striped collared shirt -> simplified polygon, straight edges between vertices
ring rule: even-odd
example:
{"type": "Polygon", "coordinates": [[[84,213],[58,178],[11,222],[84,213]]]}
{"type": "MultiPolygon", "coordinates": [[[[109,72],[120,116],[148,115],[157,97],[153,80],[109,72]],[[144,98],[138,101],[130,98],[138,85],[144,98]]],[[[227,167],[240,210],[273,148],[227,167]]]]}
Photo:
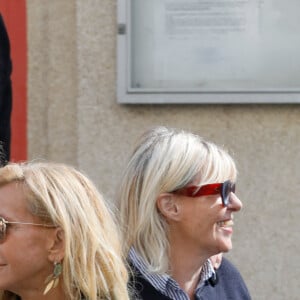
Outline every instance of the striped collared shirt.
{"type": "MultiPolygon", "coordinates": [[[[177,300],[189,300],[189,296],[182,290],[178,284],[170,275],[164,274],[150,273],[147,269],[146,263],[144,261],[137,253],[132,247],[129,253],[129,258],[130,262],[134,265],[142,275],[153,287],[164,295],[172,299],[177,300]]],[[[196,300],[197,299],[206,281],[215,274],[215,272],[211,263],[208,259],[204,264],[201,271],[200,275],[199,282],[195,291],[196,300]]]]}

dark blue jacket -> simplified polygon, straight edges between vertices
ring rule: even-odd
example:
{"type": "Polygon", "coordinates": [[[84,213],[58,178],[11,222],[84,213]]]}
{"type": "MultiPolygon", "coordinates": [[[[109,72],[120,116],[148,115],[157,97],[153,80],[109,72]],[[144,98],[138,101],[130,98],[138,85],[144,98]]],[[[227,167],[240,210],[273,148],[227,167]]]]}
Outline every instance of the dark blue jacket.
{"type": "MultiPolygon", "coordinates": [[[[251,298],[247,288],[239,272],[227,259],[223,257],[221,265],[215,274],[217,274],[216,278],[212,278],[205,283],[200,294],[200,299],[198,296],[195,300],[250,300],[251,298]]],[[[157,291],[148,281],[144,279],[140,273],[133,267],[132,267],[134,278],[132,276],[130,281],[130,285],[133,290],[135,294],[131,299],[140,300],[177,300],[175,299],[171,299],[157,291]]]]}

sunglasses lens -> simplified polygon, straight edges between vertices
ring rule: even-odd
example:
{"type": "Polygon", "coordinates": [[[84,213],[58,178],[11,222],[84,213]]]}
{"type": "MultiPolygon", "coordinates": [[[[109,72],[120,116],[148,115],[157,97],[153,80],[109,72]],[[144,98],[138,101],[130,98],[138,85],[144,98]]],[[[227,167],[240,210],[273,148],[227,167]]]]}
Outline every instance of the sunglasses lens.
{"type": "Polygon", "coordinates": [[[6,225],[3,219],[0,218],[0,240],[3,240],[5,236],[6,229],[6,225]]]}
{"type": "Polygon", "coordinates": [[[228,206],[230,195],[231,192],[235,192],[235,184],[231,183],[231,181],[227,180],[229,181],[225,181],[222,185],[222,198],[224,206],[228,206]]]}

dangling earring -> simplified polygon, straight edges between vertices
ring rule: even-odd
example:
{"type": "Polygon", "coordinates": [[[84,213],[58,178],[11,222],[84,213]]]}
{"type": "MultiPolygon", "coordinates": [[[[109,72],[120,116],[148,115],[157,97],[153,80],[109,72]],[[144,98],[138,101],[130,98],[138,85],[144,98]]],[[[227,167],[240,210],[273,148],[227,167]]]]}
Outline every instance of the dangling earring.
{"type": "Polygon", "coordinates": [[[46,295],[51,289],[56,287],[58,285],[59,281],[59,277],[62,271],[62,264],[59,262],[55,262],[54,265],[54,269],[52,274],[47,277],[45,281],[46,287],[43,293],[43,295],[46,295]]]}

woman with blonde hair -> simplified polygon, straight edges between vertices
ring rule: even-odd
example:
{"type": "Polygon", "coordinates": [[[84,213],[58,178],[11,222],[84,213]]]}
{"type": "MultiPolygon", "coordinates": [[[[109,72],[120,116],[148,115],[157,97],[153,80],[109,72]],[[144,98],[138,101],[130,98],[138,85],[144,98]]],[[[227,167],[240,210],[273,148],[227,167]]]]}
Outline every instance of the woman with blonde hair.
{"type": "Polygon", "coordinates": [[[91,181],[81,173],[72,167],[66,165],[46,162],[27,162],[29,163],[10,164],[0,169],[0,280],[1,300],[15,299],[30,300],[80,300],[84,299],[89,300],[107,299],[114,300],[129,300],[127,290],[127,271],[122,257],[117,228],[109,211],[102,197],[91,181]]]}
{"type": "Polygon", "coordinates": [[[237,174],[236,166],[231,156],[224,149],[194,134],[180,130],[163,127],[157,127],[144,133],[138,142],[133,152],[122,177],[118,198],[120,210],[120,218],[123,231],[123,237],[122,242],[133,272],[131,283],[135,288],[137,298],[145,300],[182,300],[217,299],[246,300],[250,298],[246,285],[236,268],[224,257],[221,263],[214,269],[216,257],[219,253],[227,252],[232,248],[233,216],[242,208],[242,204],[235,192],[235,185],[237,174]]]}

